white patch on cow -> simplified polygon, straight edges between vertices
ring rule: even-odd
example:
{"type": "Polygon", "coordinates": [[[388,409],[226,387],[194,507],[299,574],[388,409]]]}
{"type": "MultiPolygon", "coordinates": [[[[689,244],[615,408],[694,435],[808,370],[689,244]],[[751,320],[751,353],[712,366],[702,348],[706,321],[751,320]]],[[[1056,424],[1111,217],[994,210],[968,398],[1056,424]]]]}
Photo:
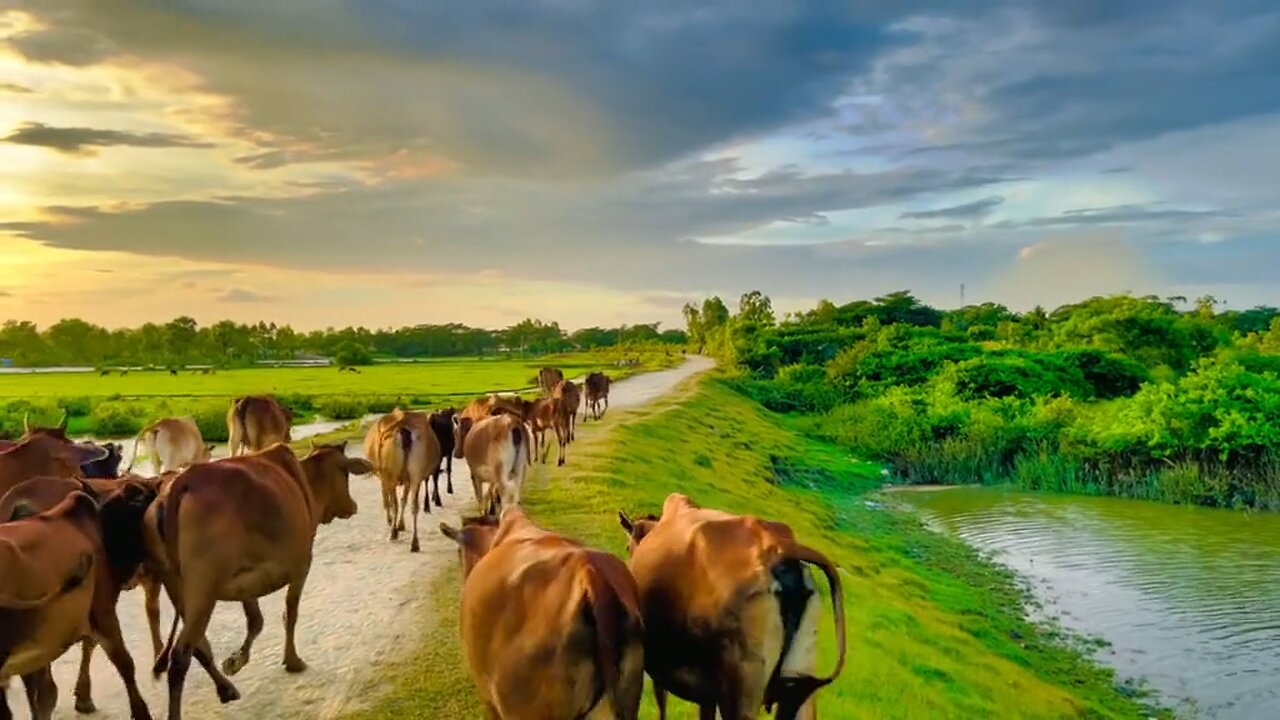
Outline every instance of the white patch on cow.
{"type": "Polygon", "coordinates": [[[807,567],[804,572],[805,586],[813,592],[807,603],[799,626],[786,655],[782,660],[780,675],[785,676],[812,675],[816,670],[818,643],[818,626],[822,611],[822,596],[818,594],[810,571],[807,567]]]}

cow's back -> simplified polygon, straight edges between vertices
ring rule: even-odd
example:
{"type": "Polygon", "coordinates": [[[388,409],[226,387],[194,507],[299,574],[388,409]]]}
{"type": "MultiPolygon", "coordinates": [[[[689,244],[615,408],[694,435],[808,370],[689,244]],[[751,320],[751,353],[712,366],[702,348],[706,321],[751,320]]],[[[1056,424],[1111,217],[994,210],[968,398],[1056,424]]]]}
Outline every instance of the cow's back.
{"type": "Polygon", "coordinates": [[[163,497],[163,512],[166,516],[162,541],[169,564],[178,559],[177,573],[184,577],[198,573],[203,581],[218,588],[219,600],[240,600],[265,594],[261,587],[245,587],[256,583],[283,586],[289,568],[301,561],[309,562],[317,512],[300,465],[287,446],[277,445],[263,452],[192,466],[174,478],[163,497]],[[237,576],[247,566],[259,573],[253,577],[237,576]],[[176,533],[170,527],[176,521],[176,533]]]}
{"type": "Polygon", "coordinates": [[[617,686],[620,666],[625,666],[637,704],[642,683],[643,630],[634,588],[625,566],[615,558],[537,529],[525,537],[502,541],[478,563],[463,585],[461,631],[468,667],[477,686],[497,707],[518,708],[531,717],[583,717],[600,698],[604,685],[617,686]],[[608,630],[611,636],[602,639],[598,633],[608,630]],[[612,660],[613,667],[604,667],[606,657],[612,660]]]}

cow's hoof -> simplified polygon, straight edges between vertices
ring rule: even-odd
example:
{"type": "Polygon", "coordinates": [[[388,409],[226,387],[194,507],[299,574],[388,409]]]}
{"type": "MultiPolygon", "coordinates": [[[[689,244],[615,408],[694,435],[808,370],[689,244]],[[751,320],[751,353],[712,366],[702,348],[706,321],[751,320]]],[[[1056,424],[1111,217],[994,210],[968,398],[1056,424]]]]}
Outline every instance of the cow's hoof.
{"type": "Polygon", "coordinates": [[[411,544],[410,550],[412,553],[416,553],[420,552],[420,546],[418,540],[414,539],[411,544]]]}
{"type": "Polygon", "coordinates": [[[284,665],[287,672],[297,674],[305,671],[308,667],[306,663],[299,657],[285,659],[284,665]]]}
{"type": "Polygon", "coordinates": [[[436,507],[443,507],[441,497],[437,494],[433,499],[434,503],[436,507]]]}
{"type": "Polygon", "coordinates": [[[219,701],[223,704],[227,704],[239,700],[241,696],[237,688],[229,682],[218,686],[216,690],[219,701]]]}
{"type": "Polygon", "coordinates": [[[557,466],[562,466],[565,464],[565,460],[562,458],[557,460],[557,466]]]}
{"type": "Polygon", "coordinates": [[[222,666],[224,673],[229,676],[233,676],[245,667],[248,659],[241,652],[237,652],[225,658],[222,666]]]}
{"type": "Polygon", "coordinates": [[[87,697],[77,697],[75,700],[74,707],[76,712],[82,714],[93,714],[97,711],[96,706],[91,698],[87,697]]]}

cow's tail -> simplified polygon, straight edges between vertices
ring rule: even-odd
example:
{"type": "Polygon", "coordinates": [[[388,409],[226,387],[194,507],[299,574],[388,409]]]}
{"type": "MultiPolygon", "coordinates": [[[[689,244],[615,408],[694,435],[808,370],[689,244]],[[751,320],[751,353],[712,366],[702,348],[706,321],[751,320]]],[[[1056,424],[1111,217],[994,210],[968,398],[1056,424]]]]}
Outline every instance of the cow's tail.
{"type": "Polygon", "coordinates": [[[778,707],[775,720],[794,720],[800,710],[814,693],[834,681],[842,671],[846,661],[846,620],[844,612],[843,588],[837,567],[822,553],[812,548],[797,543],[785,552],[780,560],[794,560],[817,567],[823,572],[831,589],[833,609],[835,615],[836,637],[838,655],[835,669],[829,676],[817,677],[810,675],[789,676],[777,678],[777,687],[772,699],[777,701],[778,707]]]}
{"type": "MultiPolygon", "coordinates": [[[[134,441],[131,459],[129,464],[124,473],[131,472],[138,457],[138,450],[139,442],[145,437],[155,432],[158,423],[152,423],[139,432],[134,441]]],[[[148,443],[148,450],[149,454],[154,452],[154,439],[148,443]]]]}
{"type": "MultiPolygon", "coordinates": [[[[180,482],[175,482],[164,499],[157,502],[156,522],[157,530],[164,548],[168,579],[179,587],[182,586],[179,552],[179,533],[181,501],[187,493],[186,485],[180,482]]],[[[158,678],[168,669],[172,652],[178,624],[184,609],[175,603],[175,613],[169,636],[162,651],[157,657],[152,669],[153,677],[158,678]]],[[[181,600],[181,593],[177,599],[181,600]]]]}
{"type": "Polygon", "coordinates": [[[599,681],[588,708],[593,709],[608,695],[616,708],[618,704],[615,695],[621,679],[621,649],[619,645],[621,626],[625,619],[620,617],[620,608],[615,595],[604,579],[594,567],[588,564],[583,570],[583,592],[581,604],[581,616],[594,628],[595,642],[595,663],[599,681]]]}
{"type": "Polygon", "coordinates": [[[512,440],[515,447],[516,457],[512,469],[513,474],[520,465],[520,457],[523,452],[526,467],[531,467],[533,463],[533,435],[528,423],[522,421],[512,430],[512,440]]]}

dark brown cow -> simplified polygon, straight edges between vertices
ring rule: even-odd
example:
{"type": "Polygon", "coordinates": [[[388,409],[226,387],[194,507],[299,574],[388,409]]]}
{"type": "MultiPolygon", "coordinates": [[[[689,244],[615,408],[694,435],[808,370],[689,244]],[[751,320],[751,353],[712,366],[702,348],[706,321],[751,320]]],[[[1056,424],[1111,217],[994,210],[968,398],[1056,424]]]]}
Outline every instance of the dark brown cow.
{"type": "Polygon", "coordinates": [[[565,379],[562,370],[548,366],[540,369],[538,376],[538,386],[540,391],[545,395],[550,395],[558,383],[565,379]]]}
{"type": "Polygon", "coordinates": [[[558,447],[558,458],[557,465],[565,465],[567,445],[575,439],[576,419],[577,411],[581,401],[581,395],[577,386],[571,381],[562,381],[553,392],[551,398],[553,404],[552,415],[553,420],[552,425],[556,436],[558,447]]]}
{"type": "Polygon", "coordinates": [[[703,718],[713,717],[717,708],[722,718],[737,720],[757,717],[761,707],[778,706],[777,719],[817,718],[812,695],[837,677],[844,666],[846,650],[843,592],[837,568],[819,552],[798,543],[787,525],[698,507],[682,494],[673,493],[666,499],[660,519],[651,517],[633,522],[620,512],[620,522],[629,535],[630,566],[639,588],[646,630],[646,669],[653,681],[661,718],[666,718],[666,692],[700,705],[703,718]],[[832,589],[838,651],[837,666],[830,677],[814,678],[820,599],[806,564],[820,567],[832,589]]]}
{"type": "Polygon", "coordinates": [[[457,431],[460,437],[466,437],[464,456],[468,464],[476,500],[483,513],[497,512],[498,507],[518,504],[527,468],[532,462],[532,433],[519,416],[509,413],[500,413],[474,422],[471,418],[459,418],[457,431]]]}
{"type": "Polygon", "coordinates": [[[280,404],[275,398],[268,396],[247,396],[233,401],[227,415],[230,455],[234,457],[240,455],[242,447],[251,452],[260,451],[276,443],[291,443],[290,427],[292,419],[291,412],[280,404]]]}
{"type": "Polygon", "coordinates": [[[586,411],[592,414],[595,420],[599,420],[608,409],[608,399],[611,382],[610,378],[602,372],[592,372],[586,377],[585,382],[586,411]]]}
{"type": "Polygon", "coordinates": [[[147,553],[143,538],[142,524],[145,511],[156,495],[156,481],[131,478],[117,480],[38,477],[23,482],[0,498],[0,522],[49,511],[75,493],[84,493],[99,503],[99,543],[89,619],[91,631],[81,642],[82,660],[74,695],[76,711],[89,714],[96,711],[91,695],[90,662],[93,649],[100,642],[125,683],[131,706],[132,718],[149,717],[149,712],[137,689],[134,664],[121,635],[116,609],[120,593],[141,581],[146,595],[147,611],[155,652],[160,651],[158,586],[144,570],[147,553]]]}
{"type": "Polygon", "coordinates": [[[442,472],[447,476],[447,493],[453,495],[452,476],[452,462],[456,439],[454,431],[454,417],[458,414],[456,408],[451,407],[443,410],[431,413],[428,418],[430,426],[435,435],[441,451],[441,464],[437,466],[432,476],[433,482],[432,498],[424,498],[424,511],[428,502],[433,500],[437,507],[443,507],[439,487],[439,483],[442,472]]]}
{"type": "Polygon", "coordinates": [[[504,509],[500,522],[494,517],[466,519],[459,530],[442,523],[440,530],[458,544],[464,572],[460,622],[461,638],[468,669],[491,718],[506,720],[541,718],[635,720],[643,690],[643,626],[638,604],[636,586],[625,565],[615,557],[535,526],[520,508],[504,509]]]}
{"type": "Polygon", "coordinates": [[[32,477],[43,476],[74,477],[81,474],[81,465],[105,458],[109,454],[107,449],[87,443],[76,443],[66,436],[64,427],[31,429],[18,441],[0,449],[0,497],[14,486],[32,477]]]}
{"type": "Polygon", "coordinates": [[[174,477],[148,514],[156,522],[147,524],[149,546],[159,558],[160,574],[177,612],[172,630],[154,669],[156,676],[168,669],[170,720],[181,718],[183,684],[194,655],[214,679],[220,701],[227,703],[239,697],[238,691],[214,664],[204,635],[217,600],[241,602],[247,621],[247,634],[240,649],[225,660],[223,670],[234,675],[249,661],[252,644],[264,626],[258,598],[286,587],[284,666],[289,673],[307,669],[294,645],[299,603],[312,560],[312,548],[318,525],[353,516],[358,508],[349,491],[349,475],[371,473],[372,465],[363,459],[347,458],[344,444],[314,447],[300,462],[288,445],[278,444],[257,453],[192,466],[174,477]],[[176,632],[181,618],[182,632],[176,632]]]}

